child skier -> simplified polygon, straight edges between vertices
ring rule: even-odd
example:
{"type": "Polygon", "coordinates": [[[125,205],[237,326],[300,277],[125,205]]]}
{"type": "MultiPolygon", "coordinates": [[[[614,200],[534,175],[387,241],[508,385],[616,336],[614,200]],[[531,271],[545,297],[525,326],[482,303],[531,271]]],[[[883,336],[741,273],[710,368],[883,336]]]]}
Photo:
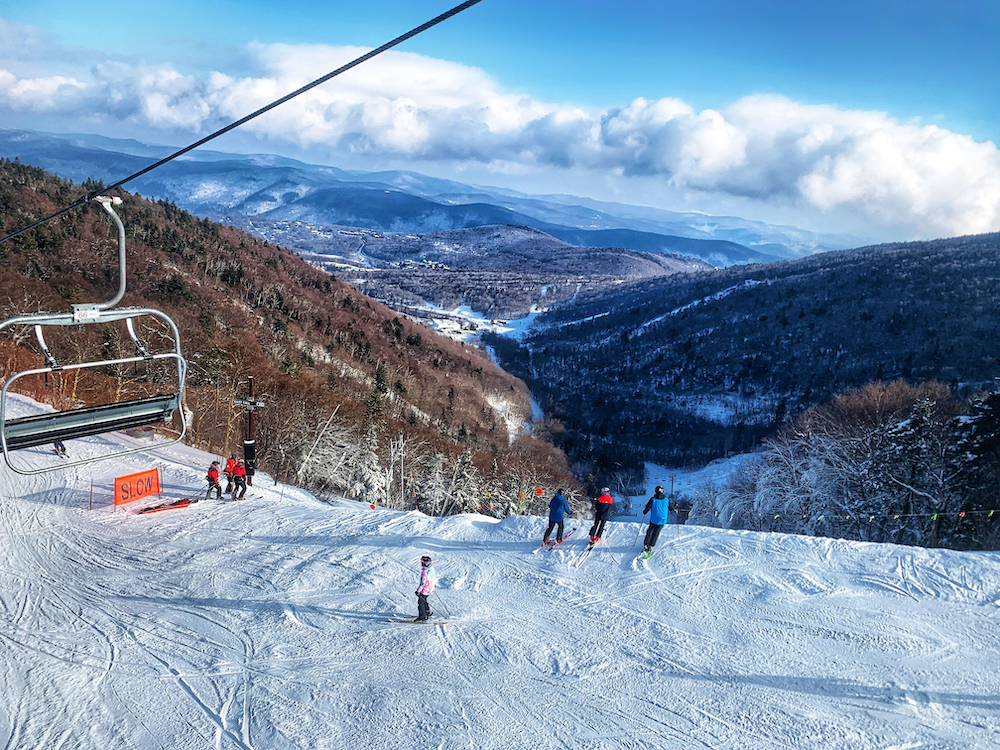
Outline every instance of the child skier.
{"type": "Polygon", "coordinates": [[[421,558],[421,572],[420,583],[416,591],[418,610],[417,622],[425,622],[429,620],[432,614],[428,601],[428,597],[434,591],[436,578],[434,569],[431,565],[431,559],[428,555],[421,558]]]}
{"type": "Polygon", "coordinates": [[[222,489],[219,480],[219,461],[213,461],[208,470],[206,478],[208,482],[208,486],[205,497],[206,502],[209,498],[214,488],[216,495],[217,500],[221,500],[222,494],[222,489]]]}

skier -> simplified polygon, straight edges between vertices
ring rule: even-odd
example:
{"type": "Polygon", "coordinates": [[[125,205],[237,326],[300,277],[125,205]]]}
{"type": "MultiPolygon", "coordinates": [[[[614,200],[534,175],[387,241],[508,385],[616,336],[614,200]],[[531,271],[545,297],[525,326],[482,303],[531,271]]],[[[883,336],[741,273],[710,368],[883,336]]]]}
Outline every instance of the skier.
{"type": "Polygon", "coordinates": [[[564,489],[560,488],[549,503],[549,509],[548,526],[543,538],[543,544],[547,543],[554,527],[558,526],[556,537],[557,543],[561,543],[563,539],[564,527],[564,515],[572,515],[572,511],[564,495],[564,489]]]}
{"type": "Polygon", "coordinates": [[[230,458],[227,461],[225,466],[224,473],[227,479],[227,485],[225,489],[225,493],[228,494],[232,492],[233,486],[233,478],[237,460],[236,454],[231,454],[230,458]]]}
{"type": "Polygon", "coordinates": [[[62,441],[56,440],[53,444],[53,451],[58,455],[65,457],[67,456],[67,452],[65,446],[62,441]]]}
{"type": "Polygon", "coordinates": [[[595,500],[595,516],[594,523],[590,530],[590,539],[591,545],[598,543],[604,531],[607,520],[610,518],[613,506],[613,499],[610,493],[610,488],[604,487],[601,491],[601,495],[595,500]]]}
{"type": "Polygon", "coordinates": [[[655,487],[654,495],[650,497],[644,509],[643,514],[650,514],[650,519],[644,539],[643,553],[647,554],[651,552],[657,543],[658,537],[667,519],[666,515],[669,502],[664,492],[664,488],[659,485],[655,487]]]}
{"type": "Polygon", "coordinates": [[[208,488],[205,496],[205,500],[209,499],[213,489],[216,491],[216,496],[217,500],[221,500],[222,494],[222,489],[219,480],[219,461],[213,461],[208,470],[206,478],[208,482],[208,488]]]}
{"type": "Polygon", "coordinates": [[[245,496],[247,488],[246,475],[246,470],[243,462],[239,459],[235,464],[233,476],[233,499],[237,500],[241,499],[245,496]]]}
{"type": "Polygon", "coordinates": [[[421,559],[421,574],[419,586],[415,592],[417,597],[418,615],[416,619],[417,622],[424,622],[428,621],[433,613],[430,608],[428,600],[429,595],[434,591],[436,579],[436,575],[434,569],[431,564],[431,558],[425,555],[421,559]]]}

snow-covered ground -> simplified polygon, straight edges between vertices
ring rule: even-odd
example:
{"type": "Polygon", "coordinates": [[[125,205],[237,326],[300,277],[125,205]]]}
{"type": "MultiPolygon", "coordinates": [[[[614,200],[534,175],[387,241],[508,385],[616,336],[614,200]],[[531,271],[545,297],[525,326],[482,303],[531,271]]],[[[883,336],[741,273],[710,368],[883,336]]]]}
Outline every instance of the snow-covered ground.
{"type": "Polygon", "coordinates": [[[736,454],[728,458],[716,460],[703,467],[689,468],[670,468],[646,462],[646,493],[643,498],[651,497],[656,485],[663,486],[668,494],[672,491],[678,495],[684,495],[693,498],[698,488],[704,485],[722,486],[737,469],[754,455],[750,453],[736,454]]]}
{"type": "Polygon", "coordinates": [[[533,305],[530,312],[524,317],[515,319],[490,319],[464,305],[448,311],[433,305],[425,304],[420,309],[440,316],[431,318],[428,323],[437,332],[457,340],[466,341],[479,337],[483,332],[491,332],[520,341],[526,337],[536,318],[548,309],[533,305]]]}
{"type": "MultiPolygon", "coordinates": [[[[667,530],[654,558],[635,561],[637,522],[614,522],[607,543],[577,568],[586,540],[584,527],[554,552],[533,553],[544,528],[543,518],[429,517],[341,501],[330,506],[260,475],[247,501],[205,503],[146,516],[109,508],[112,476],[160,465],[169,498],[199,490],[209,455],[175,446],[151,454],[27,479],[0,467],[0,748],[580,748],[933,750],[1000,747],[1000,561],[997,556],[683,526],[667,530]],[[450,622],[434,626],[390,623],[392,615],[413,612],[419,555],[432,554],[441,581],[431,605],[450,622]],[[88,510],[92,480],[96,509],[88,510]]],[[[82,456],[126,439],[105,437],[69,442],[70,455],[82,456]]],[[[20,451],[29,462],[50,461],[51,453],[20,451]]]]}

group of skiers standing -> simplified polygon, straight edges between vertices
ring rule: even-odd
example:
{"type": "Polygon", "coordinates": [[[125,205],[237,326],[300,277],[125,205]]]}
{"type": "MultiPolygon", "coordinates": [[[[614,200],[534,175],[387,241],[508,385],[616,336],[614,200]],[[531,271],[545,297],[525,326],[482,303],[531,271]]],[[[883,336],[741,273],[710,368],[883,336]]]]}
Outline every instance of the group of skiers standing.
{"type": "MultiPolygon", "coordinates": [[[[643,515],[649,515],[649,524],[645,535],[643,553],[649,553],[655,546],[663,526],[672,520],[677,523],[685,523],[691,506],[685,501],[674,502],[667,497],[662,486],[658,485],[644,508],[643,515]]],[[[415,622],[428,622],[432,615],[428,600],[435,587],[436,576],[429,556],[422,556],[420,582],[415,592],[418,612],[415,622]]],[[[565,490],[560,488],[554,495],[549,504],[548,525],[543,538],[543,544],[548,543],[552,532],[556,530],[556,544],[563,542],[566,515],[572,517],[572,510],[564,494],[565,490]]],[[[599,541],[604,532],[606,524],[612,514],[613,500],[609,487],[604,487],[595,502],[595,519],[590,531],[590,541],[592,545],[599,541]]]]}
{"type": "MultiPolygon", "coordinates": [[[[246,495],[247,485],[247,474],[244,462],[238,459],[234,453],[226,462],[224,473],[227,479],[227,485],[224,491],[227,495],[231,493],[234,500],[242,499],[246,495]]],[[[208,470],[207,475],[208,487],[205,498],[207,500],[214,489],[217,499],[221,499],[223,492],[219,480],[219,461],[213,461],[208,470]]]]}
{"type": "MultiPolygon", "coordinates": [[[[644,552],[650,552],[655,546],[663,526],[669,522],[684,523],[690,511],[690,504],[684,501],[673,502],[667,497],[662,486],[658,485],[644,508],[643,515],[649,514],[650,518],[644,541],[644,552]]],[[[573,514],[564,495],[564,490],[560,488],[549,503],[549,523],[543,538],[543,544],[548,542],[553,529],[557,529],[556,534],[557,544],[563,540],[565,516],[573,514]]],[[[612,515],[613,501],[610,488],[604,487],[595,501],[595,510],[594,521],[589,533],[591,544],[596,544],[602,538],[607,522],[612,515]]]]}

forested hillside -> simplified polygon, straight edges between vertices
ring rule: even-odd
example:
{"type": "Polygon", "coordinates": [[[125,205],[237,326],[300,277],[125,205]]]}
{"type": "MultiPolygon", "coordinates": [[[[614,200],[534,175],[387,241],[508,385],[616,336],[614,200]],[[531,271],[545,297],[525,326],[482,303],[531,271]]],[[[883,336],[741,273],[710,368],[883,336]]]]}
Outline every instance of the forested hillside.
{"type": "Polygon", "coordinates": [[[595,293],[540,317],[532,334],[520,345],[498,339],[492,342],[509,370],[525,378],[548,414],[566,425],[563,444],[574,456],[600,466],[601,461],[636,462],[641,455],[668,463],[698,462],[751,447],[790,417],[838,392],[876,380],[941,381],[961,396],[994,384],[1000,347],[1000,235],[983,235],[925,242],[885,245],[818,255],[796,261],[733,268],[658,278],[595,293]]]}
{"type": "Polygon", "coordinates": [[[700,488],[694,513],[696,522],[729,527],[960,549],[997,549],[1000,533],[1000,392],[982,393],[970,400],[956,398],[945,385],[930,380],[915,387],[900,380],[890,383],[877,382],[838,395],[826,403],[808,409],[765,443],[762,450],[747,462],[722,486],[700,488]]]}
{"type": "MultiPolygon", "coordinates": [[[[561,452],[522,432],[531,408],[525,385],[496,367],[483,351],[448,339],[402,317],[288,251],[234,229],[197,218],[167,202],[151,202],[125,193],[119,212],[127,229],[128,289],[123,304],[162,308],[178,323],[190,367],[187,398],[192,443],[223,453],[233,449],[242,441],[242,413],[232,402],[245,395],[246,376],[254,375],[258,394],[269,405],[255,413],[261,465],[270,472],[318,489],[441,513],[462,509],[503,514],[518,506],[528,487],[574,486],[561,452]]],[[[113,225],[95,204],[25,233],[0,247],[0,312],[66,311],[72,303],[109,300],[118,284],[113,225]]],[[[71,202],[82,190],[31,167],[0,161],[0,230],[11,231],[71,202]]],[[[114,400],[155,389],[162,372],[138,367],[120,379],[80,372],[55,374],[48,382],[25,383],[30,395],[61,408],[72,403],[114,400]]],[[[112,326],[99,330],[62,331],[49,342],[58,359],[75,361],[116,353],[131,355],[131,340],[112,326]]],[[[2,342],[5,373],[41,364],[41,356],[9,339],[2,342]]],[[[154,329],[142,333],[154,340],[163,333],[154,329]]]]}

